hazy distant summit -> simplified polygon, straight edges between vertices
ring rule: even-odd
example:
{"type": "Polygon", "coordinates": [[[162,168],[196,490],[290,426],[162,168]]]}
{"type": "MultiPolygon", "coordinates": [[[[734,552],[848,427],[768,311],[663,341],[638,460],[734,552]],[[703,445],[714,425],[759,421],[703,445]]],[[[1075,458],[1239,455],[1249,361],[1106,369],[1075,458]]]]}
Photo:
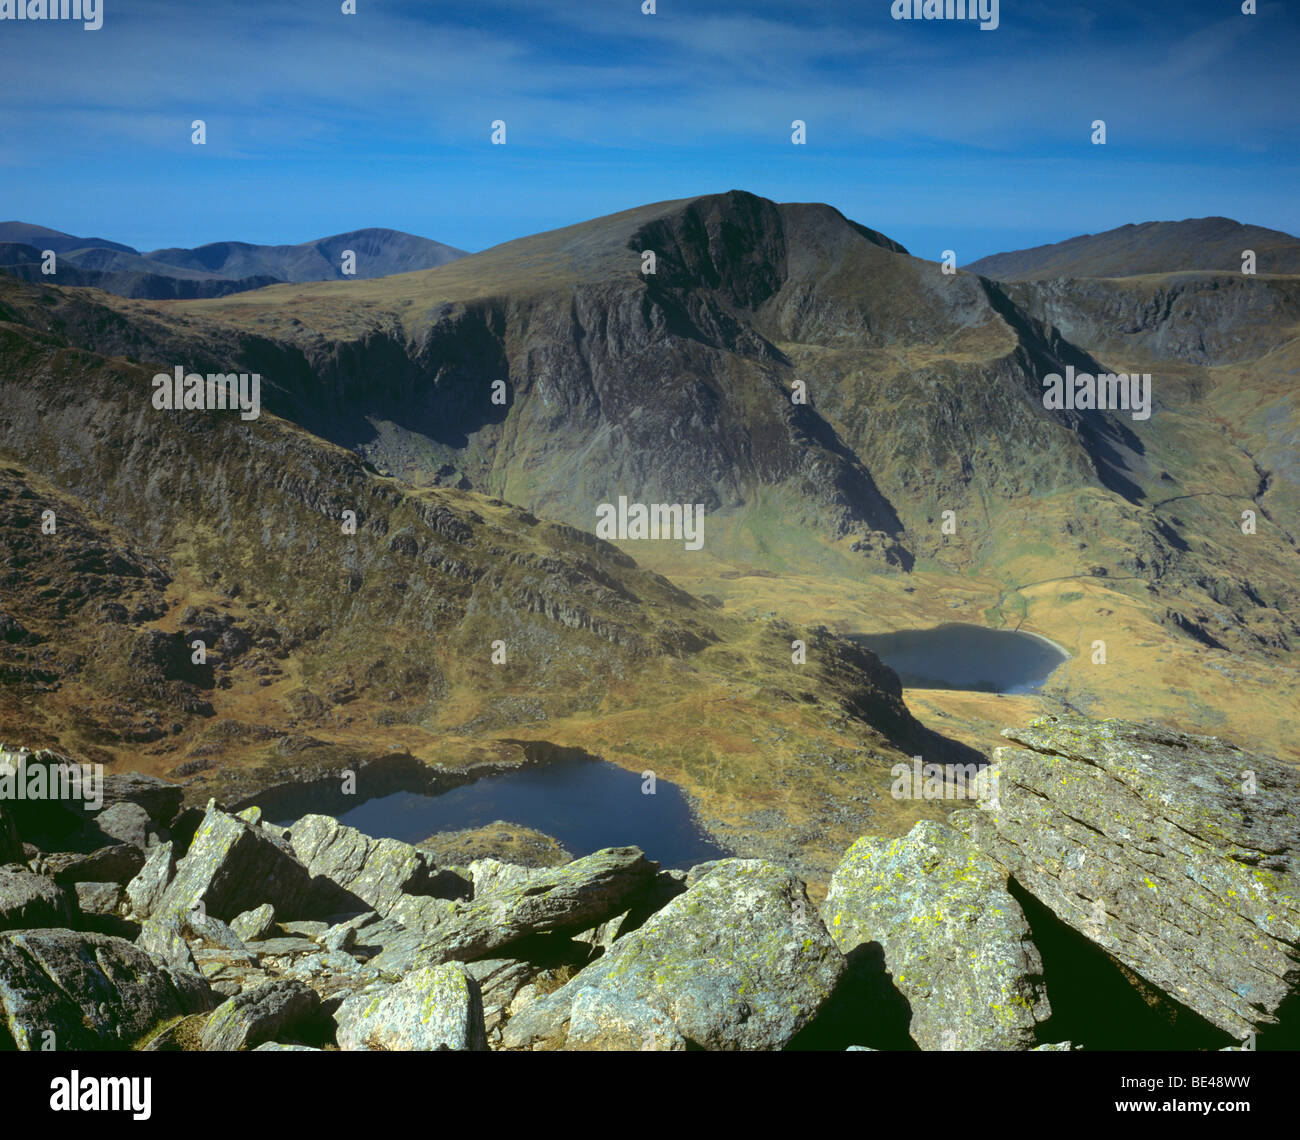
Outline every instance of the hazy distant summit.
{"type": "Polygon", "coordinates": [[[1085,277],[1114,277],[1194,270],[1241,271],[1243,250],[1256,252],[1256,273],[1300,274],[1300,239],[1283,232],[1241,223],[1221,216],[1197,219],[1130,224],[1094,235],[1083,235],[1062,242],[988,256],[963,267],[969,271],[1000,280],[1040,280],[1085,277]]]}
{"type": "Polygon", "coordinates": [[[241,242],[216,242],[193,249],[172,248],[143,253],[127,245],[98,238],[83,238],[23,222],[0,223],[0,269],[25,280],[68,285],[93,286],[126,297],[159,299],[216,297],[274,284],[345,279],[343,253],[350,249],[355,255],[355,278],[372,278],[437,267],[465,256],[466,252],[437,241],[390,229],[366,228],[295,245],[267,246],[241,242]],[[54,250],[58,258],[58,275],[46,276],[41,273],[42,251],[54,250]]]}

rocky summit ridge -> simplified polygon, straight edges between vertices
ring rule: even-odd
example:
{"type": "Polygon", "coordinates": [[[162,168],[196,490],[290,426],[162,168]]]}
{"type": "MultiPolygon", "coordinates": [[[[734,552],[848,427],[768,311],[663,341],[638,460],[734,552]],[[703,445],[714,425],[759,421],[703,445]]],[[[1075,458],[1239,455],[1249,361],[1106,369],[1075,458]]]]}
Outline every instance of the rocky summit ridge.
{"type": "MultiPolygon", "coordinates": [[[[666,872],[636,847],[607,848],[553,867],[525,867],[490,858],[439,867],[428,848],[364,835],[328,816],[310,815],[278,828],[257,809],[181,812],[179,792],[157,778],[108,776],[97,815],[52,804],[0,803],[0,1046],[22,1049],[275,1050],[623,1050],[869,1048],[944,1050],[1092,1047],[1088,1021],[1071,1008],[1073,973],[1092,957],[1148,1011],[1150,1031],[1174,1047],[1273,1047],[1294,1041],[1300,974],[1300,779],[1290,767],[1207,738],[1130,722],[1052,716],[1004,733],[1010,741],[985,771],[979,804],[890,840],[864,836],[845,853],[819,910],[789,869],[765,859],[724,859],[666,872]]],[[[1088,991],[1095,1019],[1111,1015],[1099,990],[1088,991]]]]}

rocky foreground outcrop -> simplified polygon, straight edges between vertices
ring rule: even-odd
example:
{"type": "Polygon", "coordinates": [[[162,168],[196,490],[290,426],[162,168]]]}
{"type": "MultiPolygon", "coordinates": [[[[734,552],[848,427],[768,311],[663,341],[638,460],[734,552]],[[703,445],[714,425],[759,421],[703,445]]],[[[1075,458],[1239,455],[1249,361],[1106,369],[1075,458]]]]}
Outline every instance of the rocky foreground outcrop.
{"type": "Polygon", "coordinates": [[[180,802],[149,784],[123,784],[111,824],[126,823],[145,848],[101,828],[102,847],[88,851],[38,850],[12,818],[2,833],[10,860],[0,867],[0,1048],[199,1050],[765,1050],[789,1048],[1068,1049],[1052,994],[1069,992],[1069,958],[1045,965],[1047,937],[1083,940],[1149,1003],[1191,1012],[1223,1040],[1288,1026],[1300,977],[1300,921],[1296,860],[1300,781],[1293,769],[1214,741],[1130,723],[1047,717],[1009,736],[986,772],[980,803],[894,839],[862,838],[844,854],[819,913],[791,871],[761,859],[726,859],[665,872],[636,848],[610,848],[552,867],[524,867],[489,858],[440,867],[429,849],[364,835],[321,815],[276,828],[252,808],[235,815],[210,802],[189,843],[171,818],[180,802]]]}
{"type": "Polygon", "coordinates": [[[1001,747],[995,755],[996,795],[986,795],[976,812],[958,813],[954,821],[1056,915],[1150,985],[1236,1038],[1275,1024],[1279,1008],[1300,981],[1300,773],[1267,757],[1251,754],[1217,740],[1116,721],[1076,718],[1043,718],[1027,728],[1003,732],[1017,746],[1001,747]]]}
{"type": "Polygon", "coordinates": [[[881,944],[894,984],[911,1006],[910,1036],[923,1049],[1027,1049],[1036,1046],[1038,1025],[1051,1014],[1042,976],[1042,961],[1021,907],[1007,890],[1008,873],[962,834],[941,823],[922,821],[905,838],[888,840],[863,837],[850,848],[832,880],[824,907],[826,924],[843,953],[874,942],[881,944]]]}
{"type": "Polygon", "coordinates": [[[503,1039],[506,1048],[563,1047],[571,1038],[580,1049],[602,1041],[618,1049],[684,1048],[687,1042],[714,1049],[779,1049],[786,1045],[829,999],[845,971],[846,963],[808,903],[803,884],[785,871],[763,861],[731,859],[703,865],[688,876],[688,889],[648,919],[642,927],[616,939],[608,951],[559,990],[530,1004],[508,1022],[503,1039]]]}

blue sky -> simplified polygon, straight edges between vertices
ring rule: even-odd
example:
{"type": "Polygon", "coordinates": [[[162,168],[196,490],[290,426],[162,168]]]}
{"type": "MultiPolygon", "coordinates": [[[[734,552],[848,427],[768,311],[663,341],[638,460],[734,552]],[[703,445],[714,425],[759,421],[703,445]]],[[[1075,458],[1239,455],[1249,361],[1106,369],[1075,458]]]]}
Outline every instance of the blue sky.
{"type": "Polygon", "coordinates": [[[1257,16],[1242,15],[1240,0],[1000,0],[998,29],[983,32],[973,23],[892,20],[889,1],[657,0],[657,15],[642,15],[641,0],[477,0],[467,3],[357,1],[358,15],[343,15],[339,0],[105,0],[101,30],[56,22],[0,22],[0,216],[151,248],[230,239],[292,243],[373,224],[418,233],[470,250],[651,201],[740,188],[782,201],[825,201],[930,259],[952,247],[959,261],[1140,221],[1221,215],[1300,234],[1300,9],[1295,0],[1259,0],[1257,16]],[[207,120],[208,145],[190,144],[192,119],[207,120]],[[490,145],[492,120],[507,122],[507,145],[490,145]],[[792,120],[807,122],[807,146],[791,145],[792,120]],[[1091,122],[1106,120],[1108,144],[1091,145],[1091,122]]]}

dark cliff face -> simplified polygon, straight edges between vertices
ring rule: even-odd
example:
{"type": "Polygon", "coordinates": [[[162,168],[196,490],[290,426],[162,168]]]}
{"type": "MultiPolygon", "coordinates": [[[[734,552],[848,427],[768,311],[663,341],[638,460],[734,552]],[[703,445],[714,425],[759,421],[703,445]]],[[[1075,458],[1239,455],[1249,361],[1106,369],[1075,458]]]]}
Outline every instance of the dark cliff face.
{"type": "MultiPolygon", "coordinates": [[[[268,408],[416,482],[445,481],[494,493],[580,527],[592,527],[596,505],[625,493],[632,501],[702,503],[711,511],[744,509],[770,488],[782,492],[812,526],[833,535],[873,531],[905,550],[939,553],[933,521],[942,509],[963,510],[991,495],[1027,494],[1042,486],[1103,484],[1134,499],[1138,443],[1116,416],[1047,415],[1041,406],[1041,375],[1095,362],[1007,294],[968,275],[950,277],[826,206],[781,206],[739,191],[666,207],[643,223],[635,213],[578,227],[546,252],[546,272],[533,251],[503,272],[498,254],[487,287],[475,285],[473,257],[440,300],[438,275],[393,280],[376,293],[355,292],[363,307],[323,330],[308,308],[278,311],[274,333],[262,334],[256,306],[239,310],[237,327],[212,325],[209,310],[133,313],[128,322],[75,301],[58,301],[56,322],[73,343],[100,351],[208,370],[259,371],[268,408]],[[581,263],[581,279],[552,279],[551,264],[581,263]],[[640,273],[645,250],[656,256],[655,274],[640,273]],[[491,400],[498,381],[506,402],[491,400]]],[[[311,295],[342,305],[343,293],[311,295]]]]}
{"type": "Polygon", "coordinates": [[[1293,277],[1253,277],[1235,273],[1188,272],[1127,279],[1057,280],[1008,286],[1006,291],[1022,308],[1059,329],[1064,336],[1123,360],[1125,353],[1136,354],[1136,358],[1214,366],[1254,359],[1281,341],[1283,330],[1300,318],[1300,279],[1293,277]]]}

